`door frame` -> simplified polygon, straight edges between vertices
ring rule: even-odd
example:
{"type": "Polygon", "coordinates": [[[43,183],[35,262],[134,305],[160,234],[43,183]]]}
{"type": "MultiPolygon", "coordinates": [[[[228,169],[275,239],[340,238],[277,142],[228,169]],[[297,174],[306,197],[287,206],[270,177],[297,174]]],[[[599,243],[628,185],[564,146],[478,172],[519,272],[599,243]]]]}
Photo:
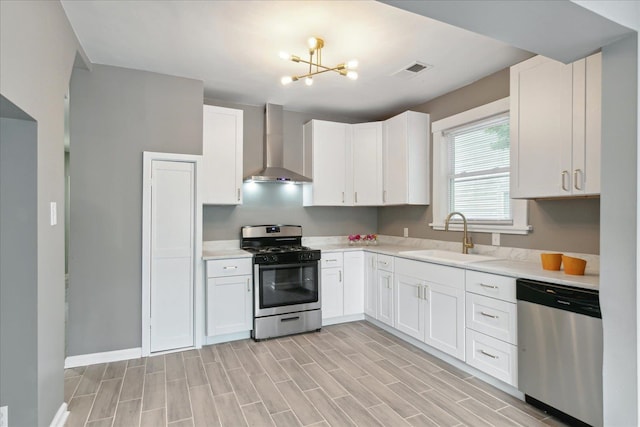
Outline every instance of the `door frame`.
{"type": "Polygon", "coordinates": [[[151,262],[151,174],[153,161],[168,161],[193,163],[195,167],[194,233],[194,248],[193,261],[194,281],[193,285],[194,305],[194,348],[201,348],[204,335],[204,303],[202,248],[202,188],[201,184],[202,170],[202,155],[194,155],[153,152],[144,151],[143,156],[143,187],[142,220],[142,357],[149,356],[151,347],[150,316],[151,274],[150,276],[151,262]]]}

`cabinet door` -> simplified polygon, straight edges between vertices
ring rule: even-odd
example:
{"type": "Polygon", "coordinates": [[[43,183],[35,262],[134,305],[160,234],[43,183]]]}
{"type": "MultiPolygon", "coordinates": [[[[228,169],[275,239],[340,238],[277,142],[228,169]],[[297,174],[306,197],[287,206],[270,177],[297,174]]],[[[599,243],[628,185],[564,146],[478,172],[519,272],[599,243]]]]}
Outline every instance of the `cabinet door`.
{"type": "Polygon", "coordinates": [[[353,197],[353,204],[359,206],[373,206],[382,204],[382,122],[375,122],[352,125],[352,158],[353,188],[354,192],[353,197]]]}
{"type": "Polygon", "coordinates": [[[377,276],[378,288],[378,320],[391,326],[394,326],[393,303],[393,273],[381,270],[378,270],[377,276]]]}
{"type": "Polygon", "coordinates": [[[424,340],[424,330],[425,326],[424,315],[424,309],[422,296],[423,290],[423,284],[420,280],[407,276],[401,275],[396,273],[394,286],[395,294],[395,309],[394,313],[395,317],[395,328],[419,340],[424,340]]]}
{"type": "Polygon", "coordinates": [[[213,106],[205,105],[203,109],[203,175],[202,180],[204,204],[241,204],[242,200],[241,189],[242,185],[243,165],[243,111],[213,106]]]}
{"type": "Polygon", "coordinates": [[[511,160],[512,164],[511,189],[511,196],[517,198],[562,196],[571,194],[571,159],[573,107],[572,87],[573,71],[572,64],[568,65],[542,57],[535,57],[511,68],[511,160]]]}
{"type": "Polygon", "coordinates": [[[304,175],[312,177],[313,183],[305,185],[305,191],[310,193],[304,200],[305,205],[343,206],[349,204],[346,185],[346,155],[349,132],[349,124],[314,120],[311,123],[311,141],[308,141],[308,132],[305,132],[305,158],[311,153],[311,159],[305,159],[305,165],[310,163],[311,167],[305,167],[304,175]]]}
{"type": "Polygon", "coordinates": [[[427,294],[425,306],[425,337],[424,341],[428,344],[444,352],[464,361],[465,354],[464,343],[465,322],[464,319],[464,290],[432,283],[426,285],[427,294]]]}
{"type": "Polygon", "coordinates": [[[344,315],[360,314],[364,312],[364,281],[365,277],[364,262],[364,251],[346,251],[344,254],[344,283],[343,288],[344,306],[344,315]]]}
{"type": "Polygon", "coordinates": [[[211,336],[225,334],[247,331],[252,330],[252,321],[253,317],[252,304],[253,296],[251,283],[252,275],[240,275],[242,276],[220,277],[209,278],[207,281],[207,335],[211,336]]]}
{"type": "Polygon", "coordinates": [[[321,285],[322,307],[322,318],[325,319],[342,316],[344,312],[343,281],[343,268],[323,268],[321,271],[321,285]]]}
{"type": "Polygon", "coordinates": [[[404,204],[407,203],[408,184],[407,177],[407,171],[408,167],[407,160],[407,118],[406,114],[402,114],[385,121],[383,126],[384,130],[383,147],[383,204],[390,205],[404,204]]]}
{"type": "Polygon", "coordinates": [[[377,274],[377,254],[368,252],[365,252],[365,271],[364,306],[364,313],[374,318],[377,318],[378,281],[377,274]]]}

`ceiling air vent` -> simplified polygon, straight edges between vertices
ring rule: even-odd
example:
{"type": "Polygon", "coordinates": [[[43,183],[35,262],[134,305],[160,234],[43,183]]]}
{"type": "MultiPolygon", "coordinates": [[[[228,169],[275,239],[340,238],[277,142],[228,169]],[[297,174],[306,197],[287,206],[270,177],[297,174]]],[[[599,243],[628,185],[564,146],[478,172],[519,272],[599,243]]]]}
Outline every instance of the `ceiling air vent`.
{"type": "Polygon", "coordinates": [[[434,66],[416,61],[404,67],[391,75],[397,77],[407,80],[413,78],[422,72],[431,68],[434,66]]]}

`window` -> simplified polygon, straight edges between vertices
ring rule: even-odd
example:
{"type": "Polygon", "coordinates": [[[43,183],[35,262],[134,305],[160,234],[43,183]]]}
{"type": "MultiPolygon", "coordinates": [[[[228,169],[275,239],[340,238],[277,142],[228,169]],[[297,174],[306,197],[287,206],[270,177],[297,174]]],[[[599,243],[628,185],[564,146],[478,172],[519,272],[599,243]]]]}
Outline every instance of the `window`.
{"type": "MultiPolygon", "coordinates": [[[[509,106],[508,97],[490,104],[467,111],[433,123],[434,157],[434,197],[433,204],[434,220],[432,225],[434,229],[444,229],[444,220],[449,212],[457,211],[464,214],[472,231],[526,234],[530,228],[526,223],[526,201],[512,200],[509,192],[510,186],[509,106]]],[[[453,218],[449,229],[456,229],[461,227],[459,216],[453,218]]]]}

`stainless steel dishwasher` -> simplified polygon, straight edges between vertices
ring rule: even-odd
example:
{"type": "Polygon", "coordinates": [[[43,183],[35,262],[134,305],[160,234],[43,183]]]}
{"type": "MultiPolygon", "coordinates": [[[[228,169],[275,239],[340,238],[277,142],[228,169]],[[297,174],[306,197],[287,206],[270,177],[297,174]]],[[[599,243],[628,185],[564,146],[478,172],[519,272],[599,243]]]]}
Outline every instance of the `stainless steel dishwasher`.
{"type": "Polygon", "coordinates": [[[525,395],[526,401],[575,425],[583,423],[594,426],[603,426],[602,393],[602,356],[603,350],[602,325],[598,291],[551,284],[523,279],[517,279],[518,338],[518,387],[525,395]]]}

